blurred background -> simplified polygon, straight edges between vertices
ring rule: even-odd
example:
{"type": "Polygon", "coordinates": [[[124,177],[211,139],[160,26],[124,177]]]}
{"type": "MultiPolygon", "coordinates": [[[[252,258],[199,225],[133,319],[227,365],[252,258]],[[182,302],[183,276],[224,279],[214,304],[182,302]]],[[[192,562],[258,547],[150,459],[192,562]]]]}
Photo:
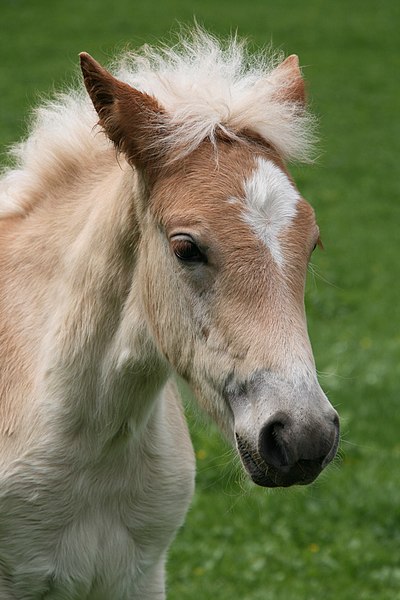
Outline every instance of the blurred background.
{"type": "Polygon", "coordinates": [[[400,155],[400,35],[400,2],[385,0],[322,1],[230,0],[135,0],[0,0],[0,137],[3,165],[7,160],[5,152],[8,145],[25,134],[31,108],[54,90],[77,81],[78,52],[88,51],[106,65],[116,53],[148,43],[167,42],[180,23],[192,24],[193,18],[216,34],[228,35],[231,31],[248,38],[252,50],[270,44],[288,54],[298,53],[307,82],[311,106],[320,121],[320,142],[316,164],[291,168],[301,192],[315,208],[325,249],[314,252],[309,272],[306,297],[309,327],[321,383],[342,418],[342,439],[340,456],[312,487],[272,491],[256,488],[242,476],[236,457],[212,425],[206,422],[189,401],[187,409],[198,461],[197,493],[187,520],[171,549],[168,570],[169,600],[234,600],[400,600],[400,267],[400,180],[398,164],[400,155]]]}

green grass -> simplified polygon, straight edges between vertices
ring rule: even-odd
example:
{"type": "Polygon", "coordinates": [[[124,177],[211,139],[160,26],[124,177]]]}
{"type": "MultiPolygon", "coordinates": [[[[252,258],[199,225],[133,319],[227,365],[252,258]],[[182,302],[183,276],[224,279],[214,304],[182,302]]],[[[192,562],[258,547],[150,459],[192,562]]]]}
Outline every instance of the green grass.
{"type": "Polygon", "coordinates": [[[232,451],[227,448],[217,432],[188,410],[198,457],[197,492],[188,519],[170,552],[169,569],[169,599],[322,600],[400,600],[400,393],[400,267],[400,179],[398,175],[400,135],[398,74],[400,70],[399,2],[366,0],[325,2],[318,0],[300,2],[257,0],[246,2],[164,0],[156,10],[154,2],[120,0],[102,1],[1,0],[0,71],[1,98],[0,141],[5,146],[22,134],[28,109],[42,95],[75,76],[78,51],[87,50],[103,61],[122,48],[167,37],[176,21],[191,22],[193,16],[216,32],[226,33],[237,28],[240,34],[249,36],[255,46],[273,41],[274,46],[300,55],[311,94],[313,108],[321,120],[320,158],[315,166],[293,169],[299,187],[316,209],[326,251],[314,253],[306,297],[310,331],[322,383],[342,417],[343,438],[340,458],[312,487],[273,492],[256,488],[242,478],[232,451]]]}

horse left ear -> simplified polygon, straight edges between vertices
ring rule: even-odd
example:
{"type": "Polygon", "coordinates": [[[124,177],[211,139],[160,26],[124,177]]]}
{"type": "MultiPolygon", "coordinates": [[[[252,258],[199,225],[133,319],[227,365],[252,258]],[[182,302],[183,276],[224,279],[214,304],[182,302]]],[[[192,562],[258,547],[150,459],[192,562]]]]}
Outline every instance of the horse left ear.
{"type": "Polygon", "coordinates": [[[161,146],[157,142],[162,128],[166,121],[164,112],[155,99],[147,94],[135,89],[114,77],[87,53],[80,53],[80,60],[85,86],[99,117],[99,123],[113,142],[127,157],[130,162],[148,172],[155,168],[156,160],[160,158],[157,154],[157,149],[161,146]]]}
{"type": "Polygon", "coordinates": [[[299,60],[297,55],[294,54],[287,57],[271,74],[279,83],[279,95],[281,99],[290,102],[294,102],[305,107],[306,105],[306,94],[305,85],[299,65],[299,60]]]}

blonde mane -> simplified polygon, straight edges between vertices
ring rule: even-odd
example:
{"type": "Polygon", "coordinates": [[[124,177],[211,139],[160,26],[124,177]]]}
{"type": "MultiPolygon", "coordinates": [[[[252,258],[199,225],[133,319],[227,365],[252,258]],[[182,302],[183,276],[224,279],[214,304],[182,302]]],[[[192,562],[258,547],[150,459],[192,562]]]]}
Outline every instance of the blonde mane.
{"type": "MultiPolygon", "coordinates": [[[[127,53],[114,64],[113,72],[123,81],[155,98],[167,113],[170,125],[164,138],[169,154],[181,158],[196,149],[206,137],[214,142],[218,131],[233,139],[244,130],[252,131],[274,147],[284,159],[302,161],[309,159],[313,138],[313,119],[300,103],[285,100],[284,90],[290,86],[290,72],[281,72],[275,68],[281,57],[263,51],[256,55],[250,55],[245,43],[233,36],[225,45],[197,27],[187,36],[181,35],[176,46],[154,48],[145,46],[136,52],[127,53]]],[[[70,91],[36,109],[30,134],[26,140],[10,149],[16,165],[5,172],[0,182],[0,217],[27,212],[46,184],[59,181],[84,168],[89,168],[105,156],[113,157],[114,151],[111,143],[96,131],[97,116],[82,85],[82,90],[70,91]]]]}

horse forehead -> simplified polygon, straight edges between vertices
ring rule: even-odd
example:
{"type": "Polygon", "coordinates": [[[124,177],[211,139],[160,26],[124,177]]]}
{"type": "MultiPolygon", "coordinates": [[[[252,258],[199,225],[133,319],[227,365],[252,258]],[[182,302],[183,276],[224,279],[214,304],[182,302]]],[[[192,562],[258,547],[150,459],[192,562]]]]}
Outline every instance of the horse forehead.
{"type": "Polygon", "coordinates": [[[260,241],[267,247],[276,263],[280,266],[284,264],[284,259],[281,245],[283,232],[292,225],[297,215],[299,207],[302,203],[300,194],[291,181],[285,171],[272,160],[261,157],[257,157],[254,171],[244,180],[244,213],[243,217],[260,241]]]}
{"type": "Polygon", "coordinates": [[[300,194],[294,186],[287,175],[274,161],[261,157],[257,157],[255,161],[255,167],[252,173],[245,180],[243,184],[244,190],[244,199],[248,212],[248,219],[252,222],[258,220],[277,230],[290,224],[296,214],[298,201],[300,200],[300,194]]]}
{"type": "Polygon", "coordinates": [[[160,213],[163,221],[182,217],[189,220],[197,218],[201,220],[213,222],[220,221],[230,221],[238,216],[237,207],[228,210],[227,202],[234,198],[243,198],[244,190],[244,183],[258,165],[253,151],[243,144],[230,144],[218,143],[216,148],[212,147],[210,143],[205,142],[169,172],[159,181],[154,194],[154,208],[156,213],[160,213]]]}
{"type": "Polygon", "coordinates": [[[194,209],[200,213],[204,211],[218,213],[222,204],[225,217],[229,217],[226,210],[226,201],[234,205],[234,199],[244,199],[246,183],[250,180],[253,174],[258,171],[260,162],[259,155],[254,152],[254,147],[241,142],[228,144],[219,141],[214,148],[210,142],[203,142],[197,149],[177,165],[176,169],[167,170],[167,176],[162,178],[159,183],[156,204],[157,208],[167,212],[177,209],[194,209]]]}
{"type": "Polygon", "coordinates": [[[268,249],[277,263],[281,265],[283,260],[279,241],[283,231],[293,223],[298,212],[311,207],[303,200],[288,175],[283,165],[272,155],[268,153],[258,154],[246,147],[225,146],[219,148],[217,160],[203,148],[193,155],[190,160],[183,164],[178,174],[170,179],[160,197],[159,207],[164,215],[163,221],[180,221],[184,219],[188,225],[199,222],[205,224],[209,227],[224,230],[226,226],[234,234],[233,224],[243,232],[247,230],[257,244],[263,243],[268,249]]]}

